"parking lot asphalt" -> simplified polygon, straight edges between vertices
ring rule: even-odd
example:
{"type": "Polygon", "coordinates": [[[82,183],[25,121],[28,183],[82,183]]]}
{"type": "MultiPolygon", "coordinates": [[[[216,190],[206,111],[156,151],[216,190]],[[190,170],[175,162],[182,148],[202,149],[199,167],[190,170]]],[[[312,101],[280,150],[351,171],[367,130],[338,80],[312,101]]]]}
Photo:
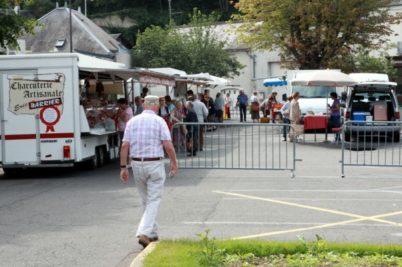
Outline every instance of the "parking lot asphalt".
{"type": "MultiPolygon", "coordinates": [[[[341,151],[339,145],[323,143],[320,138],[318,142],[296,143],[296,158],[301,159],[296,164],[295,177],[291,179],[289,171],[243,170],[181,169],[175,177],[167,179],[158,218],[161,239],[198,239],[197,234],[209,229],[211,237],[219,239],[252,239],[296,241],[301,237],[311,241],[318,235],[330,242],[374,243],[379,244],[400,244],[402,240],[402,168],[378,167],[347,167],[345,171],[346,177],[341,179],[341,151]]],[[[121,184],[118,178],[119,168],[118,162],[113,162],[100,169],[89,172],[76,171],[56,172],[44,175],[40,172],[15,179],[5,179],[0,173],[0,250],[1,266],[127,266],[142,248],[136,243],[135,230],[139,222],[142,210],[139,197],[132,178],[127,186],[121,184]]]]}

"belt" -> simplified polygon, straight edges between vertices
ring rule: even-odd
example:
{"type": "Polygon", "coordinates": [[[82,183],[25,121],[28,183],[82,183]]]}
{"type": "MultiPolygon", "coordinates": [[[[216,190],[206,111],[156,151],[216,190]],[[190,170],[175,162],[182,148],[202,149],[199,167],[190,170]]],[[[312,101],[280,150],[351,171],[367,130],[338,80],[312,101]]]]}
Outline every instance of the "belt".
{"type": "Polygon", "coordinates": [[[158,157],[146,158],[140,158],[132,157],[134,158],[130,158],[134,161],[157,161],[162,160],[162,157],[158,157]]]}

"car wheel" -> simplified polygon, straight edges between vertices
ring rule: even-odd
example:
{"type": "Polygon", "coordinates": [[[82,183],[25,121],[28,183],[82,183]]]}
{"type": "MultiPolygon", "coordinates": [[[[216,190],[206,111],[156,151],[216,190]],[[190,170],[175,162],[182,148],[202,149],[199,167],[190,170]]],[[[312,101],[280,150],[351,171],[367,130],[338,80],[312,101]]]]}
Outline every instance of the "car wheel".
{"type": "Polygon", "coordinates": [[[3,168],[3,170],[5,177],[13,178],[14,177],[18,177],[21,172],[20,173],[20,169],[12,168],[3,168]]]}
{"type": "Polygon", "coordinates": [[[345,142],[350,142],[351,138],[350,133],[346,132],[345,131],[345,135],[344,139],[345,137],[345,142]]]}
{"type": "Polygon", "coordinates": [[[98,160],[98,167],[100,167],[104,165],[106,161],[106,153],[104,148],[103,147],[99,147],[97,148],[98,160]]]}
{"type": "Polygon", "coordinates": [[[96,169],[99,165],[99,157],[98,148],[95,148],[95,153],[93,157],[87,162],[86,166],[88,170],[92,170],[96,169]]]}

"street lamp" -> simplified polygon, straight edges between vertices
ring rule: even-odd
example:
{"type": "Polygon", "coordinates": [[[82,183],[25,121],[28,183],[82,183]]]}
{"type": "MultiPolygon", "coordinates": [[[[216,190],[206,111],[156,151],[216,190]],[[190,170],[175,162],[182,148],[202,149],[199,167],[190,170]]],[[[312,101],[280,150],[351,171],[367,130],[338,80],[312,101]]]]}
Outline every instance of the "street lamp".
{"type": "MultiPolygon", "coordinates": [[[[87,0],[85,0],[84,3],[84,13],[87,18],[87,0]]],[[[93,0],[89,0],[92,2],[93,2],[93,0]]]]}

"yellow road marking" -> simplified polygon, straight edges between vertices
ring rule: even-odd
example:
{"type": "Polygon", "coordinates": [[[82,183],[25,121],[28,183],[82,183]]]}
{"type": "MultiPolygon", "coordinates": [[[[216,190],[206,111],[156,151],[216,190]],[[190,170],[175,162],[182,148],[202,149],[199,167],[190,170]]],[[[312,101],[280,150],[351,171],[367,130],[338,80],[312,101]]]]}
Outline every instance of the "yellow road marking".
{"type": "Polygon", "coordinates": [[[286,234],[295,232],[299,232],[317,229],[327,228],[329,227],[347,224],[348,224],[365,220],[363,219],[351,219],[353,220],[349,220],[340,222],[332,223],[316,226],[301,228],[290,229],[286,230],[276,231],[258,234],[245,236],[235,237],[231,239],[237,240],[244,239],[249,239],[263,237],[271,236],[275,235],[286,234]]]}
{"type": "Polygon", "coordinates": [[[214,191],[215,193],[245,198],[285,205],[307,209],[330,213],[339,215],[348,216],[356,219],[349,220],[315,226],[277,231],[253,235],[244,236],[233,238],[236,239],[245,239],[263,237],[296,232],[318,229],[326,228],[341,225],[351,224],[352,223],[362,221],[374,221],[392,225],[402,227],[401,223],[380,219],[380,218],[393,216],[402,214],[402,211],[397,211],[389,213],[372,216],[363,216],[351,213],[336,210],[328,209],[312,206],[284,201],[278,200],[247,195],[235,193],[226,192],[222,191],[214,191]]]}
{"type": "Polygon", "coordinates": [[[363,218],[349,220],[331,223],[315,226],[300,228],[276,231],[258,234],[253,235],[243,236],[232,238],[233,239],[248,239],[255,238],[264,237],[282,234],[286,234],[296,232],[308,231],[310,230],[327,228],[335,226],[344,225],[367,220],[375,218],[387,217],[402,214],[402,211],[397,211],[399,212],[394,212],[386,214],[382,214],[374,216],[363,218]]]}
{"type": "Polygon", "coordinates": [[[323,208],[307,205],[284,201],[272,199],[253,196],[242,194],[228,192],[220,191],[212,191],[216,193],[227,195],[240,197],[248,199],[258,200],[268,202],[279,204],[296,207],[313,210],[329,213],[340,215],[361,219],[368,220],[385,223],[390,224],[396,226],[402,226],[402,224],[386,220],[379,219],[374,217],[364,216],[346,212],[330,209],[323,208]]]}

